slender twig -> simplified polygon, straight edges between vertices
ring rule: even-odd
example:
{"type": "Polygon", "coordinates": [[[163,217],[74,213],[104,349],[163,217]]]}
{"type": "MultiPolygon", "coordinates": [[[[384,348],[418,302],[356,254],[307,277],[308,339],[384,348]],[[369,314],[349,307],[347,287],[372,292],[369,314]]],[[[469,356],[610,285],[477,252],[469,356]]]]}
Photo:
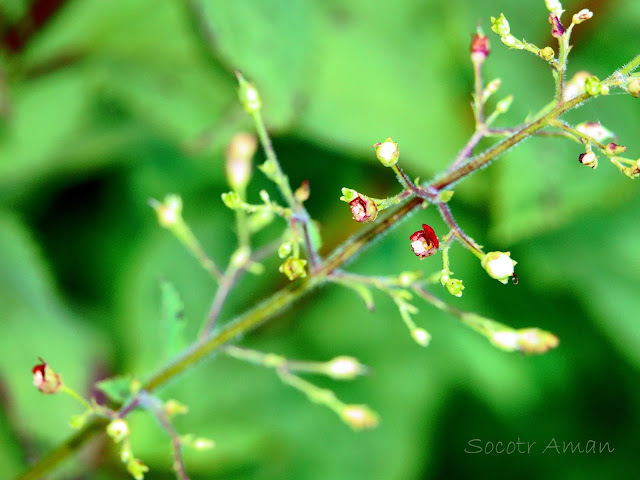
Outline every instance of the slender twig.
{"type": "Polygon", "coordinates": [[[179,435],[173,426],[168,416],[165,412],[162,403],[157,399],[147,394],[144,391],[139,394],[141,404],[152,412],[170,438],[174,457],[174,467],[178,480],[189,480],[183,458],[182,453],[182,445],[179,435]]]}
{"type": "Polygon", "coordinates": [[[459,241],[475,255],[479,258],[483,258],[484,254],[481,247],[460,228],[454,218],[450,208],[446,203],[439,203],[437,206],[445,223],[449,226],[451,230],[459,241]]]}

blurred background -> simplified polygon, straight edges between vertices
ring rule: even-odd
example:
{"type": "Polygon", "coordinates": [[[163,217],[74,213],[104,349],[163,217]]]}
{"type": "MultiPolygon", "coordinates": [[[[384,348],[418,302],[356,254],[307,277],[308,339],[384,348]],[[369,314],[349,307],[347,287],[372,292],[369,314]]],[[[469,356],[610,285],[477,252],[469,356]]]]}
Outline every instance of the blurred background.
{"type": "MultiPolygon", "coordinates": [[[[32,385],[31,368],[41,355],[76,389],[88,395],[95,380],[122,373],[144,379],[161,364],[160,278],[171,280],[184,299],[189,333],[196,334],[216,287],[194,259],[156,221],[146,199],[176,192],[185,199],[184,215],[207,250],[221,265],[234,249],[233,214],[219,200],[225,186],[223,150],[232,133],[253,128],[236,101],[234,67],[259,87],[276,150],[294,188],[307,178],[312,186],[307,209],[321,223],[325,254],[359,227],[339,198],[343,185],[379,197],[399,191],[395,178],[376,161],[370,145],[390,135],[401,145],[401,163],[411,176],[427,179],[446,167],[474,129],[469,103],[473,79],[468,54],[470,35],[479,23],[491,36],[492,52],[485,66],[486,79],[502,78],[498,99],[513,93],[516,101],[499,126],[516,125],[552,98],[553,82],[546,64],[528,53],[506,49],[489,31],[489,17],[505,12],[515,36],[542,46],[552,45],[544,1],[399,0],[394,2],[355,0],[1,0],[0,17],[0,473],[9,479],[72,433],[67,420],[81,409],[70,398],[42,396],[32,385]]],[[[462,299],[453,298],[438,286],[433,291],[451,303],[519,328],[536,326],[559,334],[560,347],[544,356],[528,357],[498,351],[455,319],[423,304],[417,322],[433,334],[427,350],[413,343],[390,300],[376,295],[376,313],[369,313],[351,291],[328,285],[243,340],[240,344],[294,358],[324,360],[343,354],[355,356],[373,369],[371,375],[346,383],[316,379],[348,403],[367,403],[382,416],[378,429],[354,433],[327,409],[310,403],[298,392],[281,384],[273,372],[223,357],[202,363],[159,393],[186,403],[191,413],[176,420],[177,430],[215,439],[215,450],[185,453],[191,479],[352,479],[503,478],[595,479],[637,476],[640,345],[640,227],[640,187],[603,160],[596,171],[578,164],[580,146],[565,139],[531,139],[458,186],[451,205],[462,227],[489,250],[511,251],[518,264],[519,285],[502,285],[486,276],[476,259],[457,245],[452,250],[452,269],[467,285],[462,299]],[[472,439],[483,448],[487,441],[536,442],[529,454],[465,454],[472,439]],[[609,443],[614,453],[572,454],[543,449],[551,441],[609,443]]],[[[581,8],[591,8],[594,18],[575,28],[569,74],[584,69],[603,78],[639,52],[640,3],[632,1],[564,1],[566,21],[581,8]]],[[[445,233],[437,212],[426,210],[396,228],[349,266],[356,273],[396,274],[407,269],[439,270],[439,257],[417,263],[406,238],[424,222],[445,233]]],[[[640,153],[639,100],[617,91],[565,116],[569,122],[602,121],[634,157],[640,153]]],[[[172,479],[170,442],[151,418],[137,412],[130,417],[134,453],[151,467],[148,479],[172,479]]],[[[106,441],[96,441],[47,479],[128,479],[106,441]]],[[[247,276],[233,294],[222,317],[226,321],[287,283],[271,258],[262,277],[247,276]]],[[[256,171],[248,195],[256,202],[260,188],[276,190],[256,171]]],[[[255,239],[261,244],[278,235],[278,224],[255,239]]]]}

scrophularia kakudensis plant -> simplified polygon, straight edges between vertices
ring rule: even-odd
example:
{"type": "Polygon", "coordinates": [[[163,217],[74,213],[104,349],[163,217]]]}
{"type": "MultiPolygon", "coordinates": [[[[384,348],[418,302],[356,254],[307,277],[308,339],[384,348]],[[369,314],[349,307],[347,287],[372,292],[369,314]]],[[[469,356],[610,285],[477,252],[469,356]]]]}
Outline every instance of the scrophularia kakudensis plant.
{"type": "MultiPolygon", "coordinates": [[[[189,210],[177,194],[150,201],[160,225],[176,237],[218,284],[198,338],[145,380],[120,377],[99,382],[97,386],[110,401],[99,404],[95,398],[84,399],[63,382],[63,376],[42,359],[33,369],[33,383],[44,394],[66,394],[75,398],[83,409],[70,420],[78,433],[22,474],[21,479],[36,479],[74,452],[95,433],[105,432],[112,441],[124,466],[133,478],[141,479],[149,468],[133,453],[127,416],[134,410],[144,410],[156,418],[173,450],[173,466],[178,479],[188,479],[182,448],[208,449],[214,446],[213,441],[187,432],[177,432],[171,419],[189,410],[176,399],[162,399],[157,393],[164,384],[216,352],[271,369],[283,383],[300,391],[307,398],[334,411],[337,418],[356,430],[374,428],[379,417],[369,405],[344,403],[330,390],[319,387],[304,377],[309,374],[324,375],[336,380],[352,380],[368,371],[358,360],[347,355],[324,361],[290,359],[237,346],[234,341],[293,304],[309,291],[331,282],[353,290],[371,310],[374,304],[372,288],[391,298],[409,333],[406,340],[427,348],[431,339],[415,304],[418,300],[452,315],[503,351],[540,355],[558,346],[560,340],[552,333],[533,327],[518,330],[474,312],[463,311],[449,304],[465,293],[463,278],[454,277],[448,252],[455,241],[477,258],[477,267],[502,284],[516,283],[517,252],[502,252],[496,244],[486,250],[468,235],[456,221],[452,209],[455,185],[523,140],[538,135],[566,137],[584,148],[576,160],[593,170],[603,158],[632,180],[640,174],[640,160],[625,157],[626,147],[610,141],[613,134],[598,123],[588,122],[572,125],[562,119],[564,113],[581,106],[587,100],[608,95],[615,89],[640,97],[640,75],[633,73],[640,64],[640,54],[602,79],[584,71],[568,74],[567,65],[572,30],[593,16],[586,8],[568,17],[558,1],[546,0],[552,45],[539,47],[514,35],[504,14],[491,18],[491,30],[508,49],[527,51],[549,66],[555,83],[555,98],[521,124],[511,127],[494,127],[496,120],[508,110],[514,98],[508,94],[487,108],[500,86],[500,79],[485,82],[481,71],[490,54],[490,38],[480,28],[472,35],[470,55],[475,80],[471,105],[475,120],[475,130],[447,169],[426,183],[411,179],[420,172],[406,172],[402,166],[401,147],[389,137],[373,144],[372,157],[394,173],[400,186],[397,195],[378,199],[373,192],[360,193],[358,184],[343,188],[339,200],[346,203],[343,214],[362,224],[361,229],[324,257],[319,254],[320,238],[318,226],[305,208],[305,202],[313,193],[313,180],[294,188],[281,168],[262,117],[263,106],[258,89],[236,71],[240,103],[254,121],[257,135],[238,133],[231,138],[226,152],[226,176],[230,189],[220,199],[235,215],[238,245],[224,268],[207,254],[182,215],[189,210]],[[414,270],[370,276],[353,273],[345,269],[346,264],[386,230],[404,221],[410,212],[429,208],[438,210],[445,226],[425,224],[418,214],[404,225],[407,255],[415,259],[414,270]],[[260,275],[264,269],[261,261],[272,254],[280,257],[280,271],[289,284],[228,323],[217,324],[230,290],[245,273],[260,275]],[[252,160],[259,143],[267,158],[257,169],[273,183],[273,191],[259,191],[260,203],[248,203],[247,191],[253,171],[252,160]],[[256,247],[253,235],[275,221],[283,228],[277,242],[256,247]],[[492,146],[476,154],[475,149],[482,139],[494,139],[492,146]],[[439,298],[441,294],[449,296],[450,303],[439,298]]],[[[180,317],[182,305],[178,292],[168,282],[162,283],[163,313],[168,319],[180,317]]]]}

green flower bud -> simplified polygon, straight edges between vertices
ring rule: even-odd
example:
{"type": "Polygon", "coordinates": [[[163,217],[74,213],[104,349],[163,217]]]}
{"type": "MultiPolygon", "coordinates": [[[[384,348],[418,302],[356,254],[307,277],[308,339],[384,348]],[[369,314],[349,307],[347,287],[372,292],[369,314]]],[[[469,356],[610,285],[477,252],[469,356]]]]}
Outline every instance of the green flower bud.
{"type": "Polygon", "coordinates": [[[522,49],[524,48],[522,44],[512,35],[506,35],[501,37],[501,39],[502,43],[506,45],[508,47],[514,49],[522,49]]]}
{"type": "Polygon", "coordinates": [[[375,148],[377,159],[386,167],[391,167],[398,162],[399,156],[398,144],[392,141],[391,137],[387,137],[385,141],[381,143],[379,142],[373,145],[373,148],[375,148]]]}
{"type": "Polygon", "coordinates": [[[462,292],[465,288],[462,281],[463,280],[450,278],[446,281],[445,285],[449,293],[457,297],[462,297],[462,292]]]}
{"type": "Polygon", "coordinates": [[[452,190],[444,190],[439,192],[438,199],[440,202],[445,203],[449,202],[454,195],[454,191],[452,190]]]}
{"type": "Polygon", "coordinates": [[[553,48],[552,48],[548,46],[544,48],[540,50],[539,49],[538,55],[546,61],[551,61],[554,57],[555,54],[553,48]]]}
{"type": "Polygon", "coordinates": [[[278,255],[280,258],[284,258],[288,257],[291,253],[293,248],[291,242],[283,242],[279,247],[278,251],[278,255]]]}
{"type": "Polygon", "coordinates": [[[126,421],[122,419],[116,419],[107,424],[106,431],[108,435],[115,443],[119,443],[129,435],[129,429],[128,425],[126,421]]]}
{"type": "Polygon", "coordinates": [[[378,415],[366,405],[345,405],[340,411],[340,416],[345,423],[355,430],[360,430],[373,428],[377,426],[378,422],[378,415]]]}
{"type": "Polygon", "coordinates": [[[342,380],[347,380],[355,378],[356,376],[364,374],[366,372],[366,368],[361,364],[355,358],[347,356],[338,356],[325,364],[324,372],[332,378],[342,380]]]}
{"type": "Polygon", "coordinates": [[[135,480],[143,480],[144,474],[148,472],[149,468],[143,462],[138,459],[131,459],[127,464],[127,470],[132,476],[135,480]]]}
{"type": "Polygon", "coordinates": [[[221,196],[223,202],[228,208],[233,209],[237,209],[241,208],[241,201],[240,197],[237,192],[233,191],[232,192],[222,193],[221,196]]]}
{"type": "Polygon", "coordinates": [[[182,222],[182,213],[183,205],[181,197],[175,194],[171,194],[166,196],[163,203],[161,203],[154,199],[149,199],[149,204],[155,211],[157,215],[159,224],[163,227],[170,229],[182,222]]]}
{"type": "Polygon", "coordinates": [[[430,344],[431,336],[425,329],[419,328],[413,328],[411,331],[411,335],[415,342],[421,346],[426,347],[430,344]]]}
{"type": "Polygon", "coordinates": [[[546,6],[549,12],[555,16],[559,18],[562,14],[564,11],[562,7],[561,2],[558,0],[545,0],[546,6]]]}
{"type": "Polygon", "coordinates": [[[510,28],[509,24],[507,20],[502,13],[498,18],[491,17],[491,30],[495,33],[501,36],[504,36],[510,34],[510,28]]]}
{"type": "Polygon", "coordinates": [[[251,114],[259,111],[261,107],[261,100],[255,87],[250,83],[245,80],[240,71],[236,70],[235,73],[239,83],[238,92],[239,100],[245,111],[251,114]]]}
{"type": "Polygon", "coordinates": [[[610,156],[616,155],[622,153],[626,152],[626,148],[625,146],[617,145],[616,143],[612,142],[608,144],[607,145],[605,149],[607,155],[610,156]]]}
{"type": "Polygon", "coordinates": [[[591,76],[586,79],[585,84],[585,90],[590,96],[595,96],[601,93],[601,84],[599,79],[595,76],[591,76]]]}
{"type": "Polygon", "coordinates": [[[627,90],[633,97],[638,98],[640,97],[640,77],[635,77],[629,82],[627,86],[627,90]]]}
{"type": "Polygon", "coordinates": [[[514,266],[518,263],[510,258],[510,252],[504,252],[496,251],[485,254],[481,261],[482,266],[490,276],[504,284],[506,284],[509,278],[514,276],[514,266]]]}
{"type": "Polygon", "coordinates": [[[307,261],[303,259],[296,258],[290,257],[279,267],[279,271],[287,276],[289,280],[293,281],[298,278],[303,278],[307,276],[306,268],[307,261]]]}
{"type": "Polygon", "coordinates": [[[549,332],[536,328],[524,328],[516,331],[517,335],[517,339],[518,349],[524,353],[533,354],[540,354],[545,353],[549,350],[558,346],[559,340],[557,336],[549,332]]]}
{"type": "Polygon", "coordinates": [[[509,109],[513,101],[513,95],[508,95],[499,101],[496,105],[495,110],[500,113],[506,113],[509,109]]]}

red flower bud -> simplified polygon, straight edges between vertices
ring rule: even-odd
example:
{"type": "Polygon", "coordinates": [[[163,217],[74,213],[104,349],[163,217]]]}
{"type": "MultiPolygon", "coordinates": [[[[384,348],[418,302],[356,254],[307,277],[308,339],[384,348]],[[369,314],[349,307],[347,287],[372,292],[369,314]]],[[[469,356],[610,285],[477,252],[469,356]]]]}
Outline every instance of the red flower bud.
{"type": "Polygon", "coordinates": [[[472,62],[482,62],[486,59],[489,54],[489,44],[488,37],[480,33],[475,33],[477,34],[472,34],[472,39],[470,47],[470,51],[471,57],[472,62]]]}
{"type": "Polygon", "coordinates": [[[559,38],[564,34],[565,30],[558,17],[552,13],[549,16],[549,22],[552,26],[552,30],[551,33],[553,37],[558,38],[559,38]]]}
{"type": "Polygon", "coordinates": [[[423,259],[432,255],[436,252],[439,247],[439,241],[434,231],[430,226],[423,224],[422,229],[413,233],[410,237],[411,247],[415,255],[423,259]]]}
{"type": "Polygon", "coordinates": [[[46,362],[40,358],[41,363],[35,366],[32,370],[34,378],[34,384],[43,394],[55,394],[62,386],[61,376],[50,368],[46,362]]]}
{"type": "Polygon", "coordinates": [[[376,219],[378,212],[377,206],[373,200],[359,193],[358,196],[349,202],[349,203],[353,217],[356,221],[364,223],[372,222],[376,219]]]}

